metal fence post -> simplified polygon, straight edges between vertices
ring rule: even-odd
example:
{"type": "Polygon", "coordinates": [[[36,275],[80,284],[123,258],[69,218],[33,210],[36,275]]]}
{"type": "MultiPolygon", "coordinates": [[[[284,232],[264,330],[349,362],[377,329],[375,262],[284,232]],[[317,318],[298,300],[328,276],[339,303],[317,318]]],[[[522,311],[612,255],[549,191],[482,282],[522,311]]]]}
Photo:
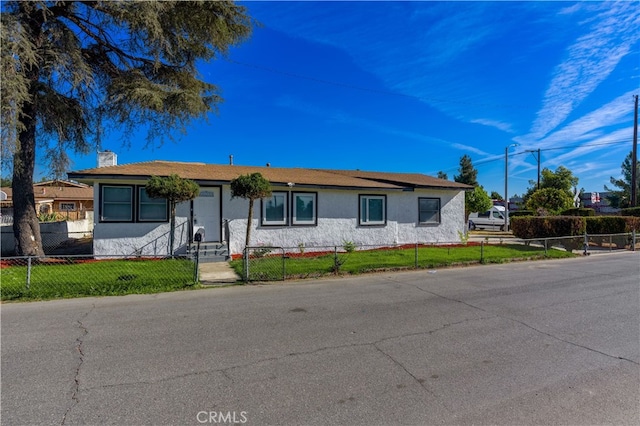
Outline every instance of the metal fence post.
{"type": "Polygon", "coordinates": [[[416,242],[415,245],[415,269],[418,269],[419,265],[418,252],[418,242],[416,242]]]}
{"type": "Polygon", "coordinates": [[[585,231],[584,238],[583,248],[584,250],[583,255],[589,255],[588,250],[588,236],[586,232],[585,231]]]}
{"type": "Polygon", "coordinates": [[[26,286],[26,290],[29,290],[30,286],[31,275],[32,259],[31,257],[28,257],[28,264],[27,275],[26,286]]]}
{"type": "Polygon", "coordinates": [[[543,239],[544,243],[544,249],[545,257],[548,253],[548,239],[546,238],[543,239]]]}
{"type": "Polygon", "coordinates": [[[287,257],[284,248],[281,248],[282,254],[281,252],[282,260],[282,280],[285,281],[286,277],[286,259],[287,257]]]}
{"type": "Polygon", "coordinates": [[[248,282],[249,276],[249,248],[247,247],[246,246],[243,252],[244,270],[244,277],[243,277],[245,282],[248,282]]]}
{"type": "Polygon", "coordinates": [[[635,228],[632,232],[632,251],[635,251],[636,241],[636,233],[635,228]]]}
{"type": "Polygon", "coordinates": [[[480,263],[484,263],[484,241],[481,241],[481,250],[480,263]]]}

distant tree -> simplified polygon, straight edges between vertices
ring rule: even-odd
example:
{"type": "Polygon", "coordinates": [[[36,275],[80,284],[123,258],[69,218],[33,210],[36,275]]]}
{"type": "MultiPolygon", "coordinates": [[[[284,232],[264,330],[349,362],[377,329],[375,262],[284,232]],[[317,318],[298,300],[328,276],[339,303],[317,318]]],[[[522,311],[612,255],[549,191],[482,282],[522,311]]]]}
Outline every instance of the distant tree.
{"type": "Polygon", "coordinates": [[[568,194],[563,190],[555,188],[545,188],[533,192],[525,204],[527,210],[537,210],[542,209],[551,214],[557,214],[562,211],[573,207],[573,197],[568,194]]]}
{"type": "Polygon", "coordinates": [[[163,198],[168,201],[170,210],[170,254],[173,255],[174,250],[176,205],[182,202],[191,200],[197,197],[199,193],[199,185],[192,180],[182,178],[175,174],[165,177],[152,176],[147,182],[145,186],[145,191],[150,198],[163,198]]]}
{"type": "Polygon", "coordinates": [[[438,171],[437,174],[437,178],[441,179],[448,180],[448,174],[442,171],[438,171]]]}
{"type": "Polygon", "coordinates": [[[503,201],[504,199],[501,194],[500,194],[496,191],[492,191],[490,195],[490,198],[493,200],[503,201]]]}
{"type": "Polygon", "coordinates": [[[249,207],[246,232],[245,246],[250,246],[250,236],[253,214],[254,201],[260,199],[271,196],[272,191],[270,182],[259,173],[251,173],[253,174],[242,175],[234,179],[230,182],[232,199],[236,197],[247,199],[249,200],[249,207]]]}
{"type": "MultiPolygon", "coordinates": [[[[632,182],[632,151],[625,158],[621,166],[622,179],[618,179],[610,176],[610,183],[618,189],[609,188],[605,184],[604,189],[610,193],[607,197],[612,207],[619,208],[625,208],[630,207],[632,182]]],[[[636,174],[638,178],[636,193],[640,197],[640,163],[639,161],[636,174]]]]}
{"type": "Polygon", "coordinates": [[[11,187],[12,185],[12,179],[10,178],[1,178],[0,181],[0,186],[3,187],[11,187]]]}
{"type": "MultiPolygon", "coordinates": [[[[563,166],[559,166],[555,171],[552,171],[548,168],[544,168],[541,172],[541,176],[540,189],[552,188],[560,190],[566,193],[572,200],[574,196],[574,192],[573,188],[577,187],[578,182],[578,178],[574,176],[570,170],[563,166]]],[[[537,185],[537,181],[529,180],[529,187],[523,197],[525,204],[526,204],[531,195],[538,190],[537,185]]]]}
{"type": "Polygon", "coordinates": [[[492,200],[482,186],[476,186],[473,191],[467,191],[465,194],[465,223],[467,222],[469,217],[470,213],[475,212],[484,212],[490,209],[493,205],[492,200]]]}
{"type": "Polygon", "coordinates": [[[244,7],[224,1],[3,1],[0,25],[0,84],[2,157],[5,165],[10,158],[13,168],[14,229],[17,255],[43,255],[43,250],[34,204],[33,180],[37,146],[53,175],[60,176],[67,170],[69,162],[68,152],[87,153],[100,146],[101,137],[107,128],[120,128],[125,139],[137,136],[135,130],[142,128],[148,130],[147,144],[171,135],[173,130],[184,131],[191,121],[216,111],[221,99],[217,86],[200,79],[196,65],[226,53],[230,47],[246,39],[251,32],[252,22],[244,7]]]}
{"type": "Polygon", "coordinates": [[[473,186],[478,186],[477,176],[478,172],[473,166],[471,158],[465,154],[460,159],[459,171],[459,175],[454,176],[454,182],[462,183],[473,186]]]}

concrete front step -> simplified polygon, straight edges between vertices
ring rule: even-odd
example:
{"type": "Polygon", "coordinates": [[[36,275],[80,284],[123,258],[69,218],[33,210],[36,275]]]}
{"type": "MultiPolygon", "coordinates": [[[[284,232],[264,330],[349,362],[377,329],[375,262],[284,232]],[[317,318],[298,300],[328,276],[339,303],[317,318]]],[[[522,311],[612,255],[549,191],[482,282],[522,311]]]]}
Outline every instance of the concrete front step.
{"type": "Polygon", "coordinates": [[[206,242],[199,245],[195,244],[190,245],[188,249],[189,254],[195,257],[197,251],[198,252],[199,262],[213,262],[226,261],[229,257],[229,253],[226,244],[222,243],[212,242],[206,242]]]}

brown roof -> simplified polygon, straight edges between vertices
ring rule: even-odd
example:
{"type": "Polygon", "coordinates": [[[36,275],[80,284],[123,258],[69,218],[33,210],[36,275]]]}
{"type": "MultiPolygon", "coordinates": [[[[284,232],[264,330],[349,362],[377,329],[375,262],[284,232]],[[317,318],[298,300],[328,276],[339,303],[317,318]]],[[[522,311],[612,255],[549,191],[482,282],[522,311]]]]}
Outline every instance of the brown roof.
{"type": "Polygon", "coordinates": [[[198,181],[209,181],[225,183],[241,175],[258,172],[273,184],[282,184],[293,183],[297,185],[329,187],[385,189],[403,189],[409,187],[424,187],[454,189],[471,189],[467,185],[419,174],[351,171],[298,168],[261,167],[253,166],[227,165],[161,161],[151,161],[83,170],[67,173],[70,179],[87,181],[97,179],[147,178],[151,176],[165,176],[176,174],[183,178],[192,179],[198,181]]]}
{"type": "MultiPolygon", "coordinates": [[[[76,200],[93,200],[93,188],[89,186],[78,187],[66,186],[44,186],[34,185],[34,196],[36,201],[45,199],[50,200],[67,200],[71,201],[76,200]]],[[[12,201],[12,187],[2,187],[1,190],[7,194],[7,201],[12,201]]]]}

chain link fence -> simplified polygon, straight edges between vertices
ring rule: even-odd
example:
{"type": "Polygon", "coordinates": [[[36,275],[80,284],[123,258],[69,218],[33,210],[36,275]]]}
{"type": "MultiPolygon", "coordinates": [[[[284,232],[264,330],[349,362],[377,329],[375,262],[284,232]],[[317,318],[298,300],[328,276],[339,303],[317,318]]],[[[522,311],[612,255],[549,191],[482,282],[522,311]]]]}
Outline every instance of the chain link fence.
{"type": "Polygon", "coordinates": [[[639,247],[634,233],[545,238],[525,240],[504,236],[490,237],[476,237],[471,240],[452,242],[380,245],[359,245],[348,243],[342,246],[288,247],[259,246],[246,248],[241,259],[237,259],[231,262],[237,273],[246,281],[273,281],[290,279],[311,278],[329,275],[354,274],[375,271],[414,269],[429,269],[448,266],[491,263],[515,260],[597,254],[621,250],[634,250],[639,247]]]}
{"type": "MultiPolygon", "coordinates": [[[[91,232],[53,232],[41,231],[41,238],[44,253],[48,255],[88,255],[92,254],[93,248],[93,238],[91,232]]],[[[10,256],[14,254],[15,244],[13,232],[2,233],[2,256],[10,256]]]]}
{"type": "Polygon", "coordinates": [[[14,257],[0,259],[0,296],[3,301],[12,300],[31,300],[87,296],[96,296],[153,293],[191,288],[197,283],[196,265],[189,257],[159,258],[74,256],[70,256],[14,257]]]}
{"type": "MultiPolygon", "coordinates": [[[[250,247],[245,249],[242,258],[231,261],[231,265],[244,281],[268,281],[319,277],[329,275],[354,274],[376,271],[416,269],[431,269],[449,266],[597,254],[623,250],[635,250],[640,248],[635,233],[623,234],[609,234],[523,240],[505,236],[474,236],[464,241],[452,242],[379,245],[358,245],[346,242],[342,246],[250,247]]],[[[190,256],[163,258],[133,256],[51,255],[40,257],[3,257],[0,261],[0,300],[32,300],[71,297],[153,293],[192,288],[198,284],[198,261],[190,256]]],[[[64,249],[62,242],[56,247],[64,249]]]]}

